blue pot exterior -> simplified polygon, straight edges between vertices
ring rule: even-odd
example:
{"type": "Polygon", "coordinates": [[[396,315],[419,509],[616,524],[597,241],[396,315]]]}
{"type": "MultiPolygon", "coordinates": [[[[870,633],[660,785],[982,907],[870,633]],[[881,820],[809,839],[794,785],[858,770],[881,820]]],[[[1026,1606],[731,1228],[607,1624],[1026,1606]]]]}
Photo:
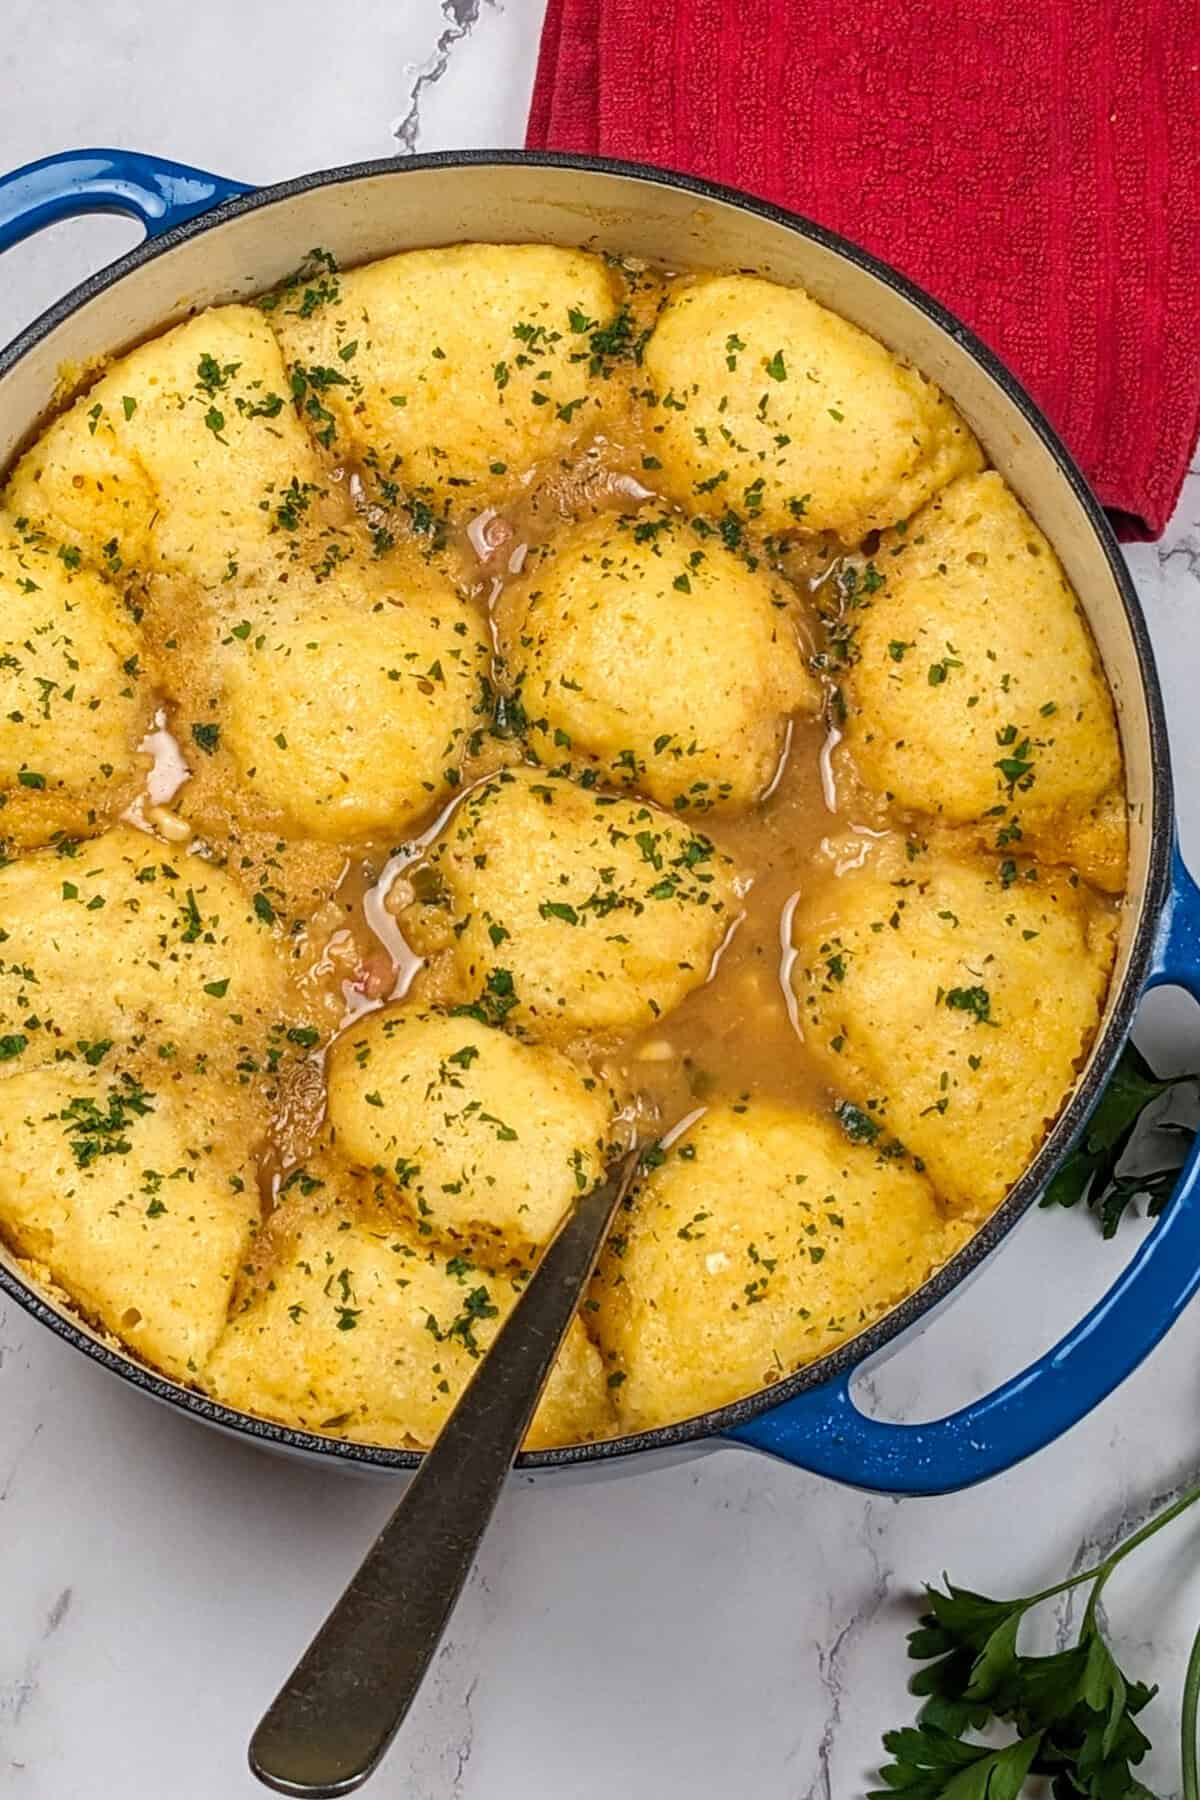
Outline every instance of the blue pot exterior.
{"type": "MultiPolygon", "coordinates": [[[[1104,1298],[1050,1352],[994,1392],[943,1420],[912,1427],[873,1420],[857,1411],[850,1392],[855,1369],[925,1317],[984,1259],[1035,1199],[1088,1119],[1131,1027],[1141,993],[1164,982],[1183,986],[1200,1000],[1200,892],[1180,860],[1173,839],[1170,765],[1161,696],[1137,599],[1108,523],[1064,447],[1015,380],[956,319],[875,258],[802,218],[694,178],[597,159],[539,154],[475,152],[403,159],[324,172],[262,190],[132,151],[86,150],[43,159],[0,180],[0,252],[46,224],[89,210],[117,211],[139,218],[151,240],[67,297],[0,356],[0,377],[13,368],[58,320],[153,257],[259,207],[276,205],[325,185],[399,177],[410,171],[538,168],[620,178],[743,211],[813,241],[881,281],[966,351],[1003,391],[1056,462],[1104,555],[1125,607],[1147,708],[1155,797],[1149,869],[1142,911],[1117,1005],[1105,1030],[1104,1042],[1054,1132],[1054,1151],[1041,1154],[978,1235],[912,1297],[856,1339],[771,1389],[701,1418],[610,1442],[525,1455],[519,1467],[571,1468],[680,1448],[719,1436],[853,1486],[896,1494],[939,1494],[968,1486],[1010,1467],[1070,1428],[1132,1372],[1174,1322],[1200,1284],[1200,1141],[1194,1146],[1170,1203],[1104,1298]]],[[[211,1425],[305,1457],[386,1473],[414,1468],[420,1454],[322,1438],[234,1412],[151,1371],[99,1340],[0,1264],[0,1291],[126,1381],[211,1425]]]]}

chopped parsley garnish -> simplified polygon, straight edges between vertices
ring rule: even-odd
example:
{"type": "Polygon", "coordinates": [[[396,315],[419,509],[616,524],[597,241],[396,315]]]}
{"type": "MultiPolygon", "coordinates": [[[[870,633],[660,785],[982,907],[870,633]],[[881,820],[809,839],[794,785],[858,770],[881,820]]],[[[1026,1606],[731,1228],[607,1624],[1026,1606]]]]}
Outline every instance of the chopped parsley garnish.
{"type": "Polygon", "coordinates": [[[990,1015],[990,994],[984,986],[976,985],[967,988],[957,987],[946,991],[943,998],[947,1008],[968,1013],[979,1023],[995,1024],[990,1015]]]}
{"type": "Polygon", "coordinates": [[[834,1113],[846,1134],[854,1143],[873,1144],[880,1134],[881,1127],[870,1115],[849,1101],[844,1101],[834,1106],[834,1113]]]}
{"type": "Polygon", "coordinates": [[[193,723],[191,727],[191,734],[194,741],[203,752],[210,756],[214,754],[218,746],[220,737],[220,728],[218,724],[212,723],[193,723]]]}
{"type": "Polygon", "coordinates": [[[439,1343],[457,1339],[474,1359],[483,1353],[475,1335],[475,1327],[480,1321],[499,1316],[499,1309],[491,1300],[487,1286],[479,1286],[469,1291],[463,1301],[461,1311],[444,1331],[433,1314],[427,1314],[426,1327],[439,1343]]]}
{"type": "Polygon", "coordinates": [[[998,745],[1002,748],[1012,747],[1010,754],[997,759],[994,765],[1000,773],[1007,785],[1010,799],[1016,790],[1027,791],[1034,781],[1031,740],[1026,736],[1018,744],[1016,728],[1010,724],[996,734],[998,745]]]}
{"type": "Polygon", "coordinates": [[[573,926],[579,924],[579,915],[575,907],[566,903],[543,901],[539,907],[540,915],[546,919],[556,919],[573,926]]]}
{"type": "Polygon", "coordinates": [[[452,1009],[452,1016],[469,1016],[486,1025],[501,1025],[518,1002],[512,973],[508,969],[496,968],[487,976],[483,992],[475,1002],[457,1006],[452,1009]]]}
{"type": "Polygon", "coordinates": [[[122,1075],[120,1084],[109,1089],[106,1108],[102,1110],[89,1096],[75,1096],[57,1117],[65,1124],[67,1137],[77,1165],[85,1169],[102,1156],[128,1153],[132,1147],[126,1133],[132,1120],[151,1113],[153,1097],[130,1075],[122,1075]]]}

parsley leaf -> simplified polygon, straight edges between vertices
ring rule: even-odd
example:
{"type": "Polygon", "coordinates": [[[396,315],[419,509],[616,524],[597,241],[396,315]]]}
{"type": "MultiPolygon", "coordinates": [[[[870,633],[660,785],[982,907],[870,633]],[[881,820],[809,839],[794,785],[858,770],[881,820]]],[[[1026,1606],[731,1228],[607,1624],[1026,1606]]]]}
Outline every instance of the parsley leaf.
{"type": "Polygon", "coordinates": [[[1113,1237],[1128,1207],[1144,1197],[1149,1217],[1158,1216],[1169,1198],[1197,1127],[1172,1120],[1170,1097],[1187,1090],[1193,1102],[1200,1098],[1200,1072],[1160,1078],[1131,1041],[1126,1046],[1079,1143],[1048,1185],[1040,1205],[1073,1207],[1083,1199],[1099,1219],[1104,1237],[1113,1237]],[[1152,1145],[1161,1159],[1157,1164],[1130,1171],[1121,1170],[1128,1154],[1143,1164],[1152,1145]]]}
{"type": "Polygon", "coordinates": [[[883,1743],[895,1760],[883,1773],[883,1779],[896,1785],[869,1795],[868,1800],[893,1800],[897,1790],[912,1800],[1018,1800],[1040,1745],[1040,1733],[997,1750],[968,1744],[932,1725],[924,1729],[910,1729],[887,1733],[883,1743]]]}
{"type": "MultiPolygon", "coordinates": [[[[891,1760],[880,1771],[883,1784],[867,1800],[1004,1800],[1019,1800],[1028,1777],[1047,1777],[1058,1800],[1154,1800],[1133,1772],[1151,1746],[1136,1720],[1157,1690],[1122,1673],[1100,1626],[1100,1599],[1110,1575],[1130,1553],[1200,1499],[1200,1488],[1192,1488],[1113,1549],[1102,1562],[1032,1595],[1001,1601],[946,1582],[944,1589],[926,1588],[928,1609],[909,1638],[909,1656],[923,1664],[910,1686],[923,1702],[915,1725],[887,1733],[883,1744],[891,1760]],[[1023,1622],[1043,1602],[1082,1586],[1091,1587],[1076,1642],[1046,1656],[1022,1655],[1017,1642],[1023,1622]],[[1013,1734],[1007,1743],[996,1743],[996,1725],[1007,1725],[1013,1734]],[[987,1729],[990,1741],[982,1744],[969,1735],[987,1729]]],[[[1183,1708],[1184,1800],[1197,1800],[1195,1740],[1200,1679],[1200,1636],[1193,1650],[1183,1708]]]]}

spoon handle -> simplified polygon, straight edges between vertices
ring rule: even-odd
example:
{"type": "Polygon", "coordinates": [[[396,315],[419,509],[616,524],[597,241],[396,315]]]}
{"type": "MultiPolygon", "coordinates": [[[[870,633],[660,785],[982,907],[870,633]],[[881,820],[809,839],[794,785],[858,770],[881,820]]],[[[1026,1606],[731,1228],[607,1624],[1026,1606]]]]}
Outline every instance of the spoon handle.
{"type": "Polygon", "coordinates": [[[262,1783],[280,1793],[320,1800],[353,1792],[368,1778],[403,1722],[449,1621],[553,1363],[615,1214],[636,1170],[637,1156],[632,1154],[572,1208],[380,1535],[262,1720],[250,1742],[250,1768],[262,1783]]]}

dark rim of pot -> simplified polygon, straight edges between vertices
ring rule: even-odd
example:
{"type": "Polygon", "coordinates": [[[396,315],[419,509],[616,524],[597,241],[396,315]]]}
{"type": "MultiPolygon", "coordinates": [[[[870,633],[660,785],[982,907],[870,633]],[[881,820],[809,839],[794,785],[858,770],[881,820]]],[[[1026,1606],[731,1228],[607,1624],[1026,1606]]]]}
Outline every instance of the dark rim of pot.
{"type": "MultiPolygon", "coordinates": [[[[910,1328],[986,1258],[1036,1199],[1089,1116],[1131,1028],[1150,963],[1157,925],[1168,892],[1174,815],[1168,741],[1160,689],[1141,606],[1110,524],[1068,451],[1023,387],[983,342],[937,301],[881,260],[802,215],[698,177],[618,160],[559,153],[481,150],[434,153],[355,164],[305,175],[235,197],[135,248],[79,285],[24,329],[0,355],[1,378],[74,310],[143,265],[238,216],[271,207],[314,188],[434,169],[534,166],[603,174],[675,189],[741,210],[816,242],[864,270],[904,298],[973,358],[1001,389],[1052,456],[1098,540],[1124,605],[1146,702],[1153,772],[1150,857],[1145,892],[1121,993],[1094,1051],[1090,1067],[1027,1170],[979,1231],[952,1259],[885,1316],[823,1358],[767,1389],[688,1420],[600,1442],[522,1453],[515,1466],[528,1470],[601,1461],[717,1436],[847,1372],[910,1328]]],[[[95,1337],[73,1318],[60,1312],[0,1262],[0,1290],[62,1338],[132,1385],[204,1421],[271,1446],[383,1469],[414,1469],[421,1453],[331,1438],[255,1418],[176,1383],[95,1337]]]]}

